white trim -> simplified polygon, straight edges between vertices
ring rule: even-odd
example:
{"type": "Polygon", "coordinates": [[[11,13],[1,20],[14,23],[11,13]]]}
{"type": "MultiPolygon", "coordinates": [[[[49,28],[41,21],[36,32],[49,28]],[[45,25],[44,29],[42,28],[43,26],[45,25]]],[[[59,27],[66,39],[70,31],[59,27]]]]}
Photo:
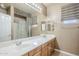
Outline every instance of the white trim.
{"type": "Polygon", "coordinates": [[[55,49],[55,51],[59,51],[58,52],[66,54],[70,56],[77,56],[77,55],[64,51],[57,49],[55,49]]]}

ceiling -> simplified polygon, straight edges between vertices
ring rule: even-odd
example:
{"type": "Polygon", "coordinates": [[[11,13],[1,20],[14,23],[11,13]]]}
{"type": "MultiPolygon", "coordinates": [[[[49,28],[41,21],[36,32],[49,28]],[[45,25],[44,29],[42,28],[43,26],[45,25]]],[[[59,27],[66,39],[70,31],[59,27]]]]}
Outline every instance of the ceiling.
{"type": "Polygon", "coordinates": [[[58,5],[63,6],[63,5],[67,5],[69,3],[43,3],[46,7],[58,5]]]}
{"type": "Polygon", "coordinates": [[[6,8],[10,6],[11,5],[13,5],[15,8],[21,10],[19,11],[23,11],[28,14],[31,14],[36,15],[40,13],[36,10],[35,10],[27,5],[28,4],[22,3],[4,3],[4,4],[6,8]]]}

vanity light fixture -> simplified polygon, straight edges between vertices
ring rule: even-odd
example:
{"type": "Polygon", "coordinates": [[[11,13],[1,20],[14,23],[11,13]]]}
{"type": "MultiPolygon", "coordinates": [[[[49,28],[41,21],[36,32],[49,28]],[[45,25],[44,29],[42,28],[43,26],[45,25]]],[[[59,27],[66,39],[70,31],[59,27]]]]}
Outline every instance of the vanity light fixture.
{"type": "Polygon", "coordinates": [[[2,9],[3,7],[5,10],[6,6],[5,8],[4,4],[1,3],[0,5],[2,9]]]}
{"type": "Polygon", "coordinates": [[[35,3],[24,3],[26,4],[33,8],[34,9],[38,11],[41,11],[41,7],[35,3]]]}

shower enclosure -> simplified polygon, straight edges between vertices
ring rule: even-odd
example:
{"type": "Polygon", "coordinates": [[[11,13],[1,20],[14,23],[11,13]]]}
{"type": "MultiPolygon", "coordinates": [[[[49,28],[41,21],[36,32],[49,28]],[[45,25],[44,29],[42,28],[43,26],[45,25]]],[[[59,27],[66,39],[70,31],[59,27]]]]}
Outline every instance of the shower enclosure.
{"type": "Polygon", "coordinates": [[[26,19],[15,17],[15,22],[14,20],[15,27],[14,25],[15,29],[14,31],[15,33],[15,39],[25,38],[33,36],[32,35],[32,31],[31,33],[32,29],[32,25],[31,18],[26,18],[26,19]]]}

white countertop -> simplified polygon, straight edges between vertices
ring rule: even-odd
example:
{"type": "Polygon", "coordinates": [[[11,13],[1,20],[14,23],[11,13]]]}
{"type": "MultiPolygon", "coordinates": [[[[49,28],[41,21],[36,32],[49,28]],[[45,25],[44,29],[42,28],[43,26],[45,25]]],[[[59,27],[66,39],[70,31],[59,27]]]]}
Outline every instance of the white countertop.
{"type": "MultiPolygon", "coordinates": [[[[51,35],[46,35],[46,37],[44,37],[41,35],[28,38],[23,39],[22,44],[18,46],[14,43],[9,45],[10,46],[7,46],[0,48],[0,56],[20,56],[26,53],[39,46],[42,44],[43,44],[48,41],[56,37],[54,36],[56,35],[49,34],[51,35]],[[30,40],[25,40],[28,39],[30,40]]],[[[22,39],[21,38],[21,40],[22,40],[22,39]]]]}

